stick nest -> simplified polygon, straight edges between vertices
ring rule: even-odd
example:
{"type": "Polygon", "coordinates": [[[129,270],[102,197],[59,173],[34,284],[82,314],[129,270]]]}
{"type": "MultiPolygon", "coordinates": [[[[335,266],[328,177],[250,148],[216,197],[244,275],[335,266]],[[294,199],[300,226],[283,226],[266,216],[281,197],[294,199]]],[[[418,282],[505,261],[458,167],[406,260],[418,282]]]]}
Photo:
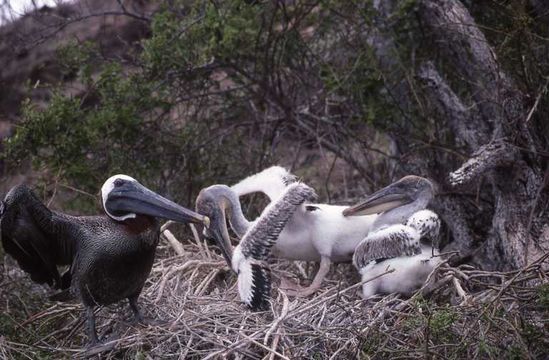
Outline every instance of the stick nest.
{"type": "Polygon", "coordinates": [[[410,298],[389,295],[367,300],[361,299],[359,278],[350,264],[338,264],[330,273],[319,292],[307,298],[288,298],[278,287],[282,277],[291,278],[305,286],[316,270],[307,268],[306,264],[272,260],[273,283],[271,309],[264,312],[251,312],[240,302],[236,287],[236,276],[231,273],[220,255],[202,243],[190,242],[175,247],[164,240],[158,248],[156,261],[139,301],[141,308],[148,317],[166,322],[157,326],[130,325],[131,313],[126,302],[97,310],[97,331],[106,345],[95,352],[86,351],[83,310],[77,299],[65,304],[47,301],[48,289],[32,284],[26,275],[11,261],[5,262],[0,280],[0,298],[2,305],[0,316],[0,358],[77,357],[94,357],[124,359],[188,358],[213,359],[221,358],[248,359],[306,358],[323,359],[363,358],[472,358],[543,358],[549,351],[549,286],[547,275],[547,256],[516,272],[490,272],[478,270],[466,265],[451,267],[444,263],[432,273],[427,285],[410,298]]]}

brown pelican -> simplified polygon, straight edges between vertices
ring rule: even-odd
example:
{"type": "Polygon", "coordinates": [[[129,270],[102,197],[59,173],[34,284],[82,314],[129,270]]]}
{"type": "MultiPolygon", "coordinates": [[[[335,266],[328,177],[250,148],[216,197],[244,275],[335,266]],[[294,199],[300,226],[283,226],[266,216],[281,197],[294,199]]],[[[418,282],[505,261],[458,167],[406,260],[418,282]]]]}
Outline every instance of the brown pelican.
{"type": "Polygon", "coordinates": [[[153,192],[126,175],[115,175],[107,180],[102,187],[102,203],[106,216],[72,216],[49,210],[30,189],[23,185],[11,188],[0,206],[0,224],[2,244],[6,252],[15,258],[22,269],[28,273],[33,281],[41,284],[46,283],[55,288],[70,288],[80,298],[87,311],[87,324],[91,345],[98,342],[95,326],[94,306],[107,305],[127,298],[137,321],[144,322],[137,304],[138,297],[151,270],[159,238],[160,228],[156,217],[181,222],[191,222],[209,224],[209,219],[174,203],[153,192]],[[70,270],[61,277],[57,265],[70,265],[70,270]]]}
{"type": "Polygon", "coordinates": [[[353,262],[361,274],[363,281],[382,274],[390,267],[396,271],[367,282],[363,286],[363,297],[367,298],[379,293],[390,293],[395,292],[408,295],[423,285],[429,274],[440,261],[438,254],[438,239],[440,224],[438,216],[433,212],[425,208],[434,195],[434,186],[429,180],[416,176],[406,176],[398,181],[376,192],[360,203],[344,211],[345,216],[367,215],[382,212],[376,219],[369,234],[357,247],[353,257],[353,262]]]}
{"type": "Polygon", "coordinates": [[[225,185],[214,185],[202,190],[196,199],[196,210],[208,216],[211,222],[211,227],[207,230],[219,245],[229,265],[238,275],[238,287],[240,296],[243,302],[253,309],[262,309],[266,307],[270,293],[270,273],[267,261],[271,249],[288,221],[300,205],[314,196],[314,191],[306,185],[301,183],[293,183],[285,188],[280,196],[268,205],[257,220],[253,223],[236,222],[232,219],[230,224],[236,225],[243,235],[239,244],[232,253],[226,222],[225,211],[234,214],[240,209],[240,205],[233,191],[225,185]]]}
{"type": "MultiPolygon", "coordinates": [[[[299,296],[307,296],[313,293],[318,289],[329,270],[332,262],[346,262],[351,261],[355,248],[367,234],[375,219],[376,215],[355,218],[343,216],[342,212],[348,207],[334,205],[305,203],[299,207],[280,234],[272,250],[273,255],[277,257],[291,260],[320,261],[319,269],[309,287],[297,290],[289,289],[287,294],[299,296]]],[[[238,236],[242,237],[250,223],[243,215],[238,198],[243,195],[255,192],[263,192],[272,200],[281,194],[287,185],[295,180],[295,176],[282,167],[274,166],[246,178],[230,188],[235,193],[227,198],[232,209],[229,220],[232,228],[238,236]]]]}

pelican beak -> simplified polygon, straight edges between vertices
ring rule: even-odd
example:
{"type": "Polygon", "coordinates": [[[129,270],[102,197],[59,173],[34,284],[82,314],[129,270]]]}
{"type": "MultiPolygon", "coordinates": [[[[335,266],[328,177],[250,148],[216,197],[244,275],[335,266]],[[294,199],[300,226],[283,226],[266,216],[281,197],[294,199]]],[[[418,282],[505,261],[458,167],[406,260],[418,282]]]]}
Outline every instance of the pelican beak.
{"type": "Polygon", "coordinates": [[[222,254],[226,261],[230,269],[234,271],[232,268],[232,247],[229,236],[224,214],[222,210],[220,211],[221,215],[219,216],[214,216],[211,218],[212,224],[208,229],[208,233],[215,241],[221,250],[222,254]]]}
{"type": "Polygon", "coordinates": [[[131,181],[115,188],[110,192],[106,201],[105,206],[111,214],[117,216],[132,213],[146,215],[158,218],[166,219],[182,223],[200,223],[209,226],[209,218],[185,208],[161,196],[135,181],[131,181]]]}
{"type": "Polygon", "coordinates": [[[412,202],[413,200],[405,190],[400,182],[396,182],[370,195],[366,199],[359,203],[344,210],[343,213],[344,216],[358,216],[375,214],[387,211],[412,202]]]}

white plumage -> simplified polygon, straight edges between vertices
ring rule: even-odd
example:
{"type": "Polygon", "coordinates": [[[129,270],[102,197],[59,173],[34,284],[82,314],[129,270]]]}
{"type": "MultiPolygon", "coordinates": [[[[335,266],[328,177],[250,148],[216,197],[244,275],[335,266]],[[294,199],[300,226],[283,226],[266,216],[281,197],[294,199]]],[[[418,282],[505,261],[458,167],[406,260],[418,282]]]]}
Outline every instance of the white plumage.
{"type": "Polygon", "coordinates": [[[215,185],[202,190],[197,199],[197,211],[209,216],[211,223],[209,231],[222,248],[231,267],[238,275],[238,288],[241,299],[252,309],[261,309],[266,307],[270,292],[270,272],[267,262],[271,249],[276,242],[284,226],[301,204],[315,196],[311,188],[304,184],[296,182],[287,186],[279,197],[271,202],[264,210],[259,218],[252,223],[244,222],[240,219],[234,219],[234,215],[240,208],[238,201],[234,199],[234,192],[224,185],[215,185]],[[243,233],[242,238],[232,255],[229,254],[230,244],[226,226],[225,213],[227,207],[231,215],[230,222],[243,233]]]}
{"type": "Polygon", "coordinates": [[[268,196],[271,201],[278,199],[288,185],[296,181],[296,176],[287,171],[285,168],[278,166],[272,166],[260,172],[247,177],[231,187],[234,192],[239,195],[250,194],[250,193],[261,192],[268,196]]]}
{"type": "Polygon", "coordinates": [[[106,206],[105,202],[108,197],[108,194],[113,190],[115,186],[114,182],[119,179],[125,180],[129,182],[133,182],[137,183],[137,180],[127,175],[122,174],[118,174],[113,176],[106,180],[101,189],[102,201],[103,207],[108,215],[112,218],[118,221],[122,221],[136,217],[136,214],[130,212],[122,216],[116,216],[113,214],[111,214],[106,206]]]}
{"type": "Polygon", "coordinates": [[[416,243],[419,249],[420,253],[415,255],[407,256],[398,256],[393,258],[389,258],[381,262],[371,261],[363,266],[357,266],[361,275],[363,281],[374,278],[390,269],[394,269],[394,272],[382,276],[363,285],[363,297],[368,298],[376,294],[380,293],[384,294],[396,292],[408,296],[423,285],[428,276],[435,267],[440,263],[441,259],[437,248],[426,244],[420,244],[420,240],[422,239],[421,232],[414,228],[411,224],[415,225],[414,221],[428,214],[430,232],[438,237],[438,230],[440,226],[437,215],[433,212],[428,210],[422,210],[410,218],[406,225],[394,225],[375,232],[364,241],[381,240],[389,239],[390,235],[404,231],[406,235],[402,240],[416,243]],[[437,221],[432,221],[434,217],[437,221]]]}
{"type": "Polygon", "coordinates": [[[422,246],[420,254],[407,257],[399,257],[391,259],[375,264],[371,264],[359,270],[363,281],[374,278],[390,269],[394,269],[394,272],[384,275],[363,285],[363,297],[366,299],[376,294],[399,293],[408,296],[423,285],[428,276],[440,261],[440,257],[432,257],[430,247],[422,246]]]}
{"type": "Polygon", "coordinates": [[[237,247],[233,253],[232,262],[232,267],[238,275],[238,289],[240,297],[243,302],[248,305],[252,303],[253,298],[254,294],[254,289],[252,269],[250,261],[246,259],[242,253],[241,248],[237,247]]]}
{"type": "MultiPolygon", "coordinates": [[[[320,267],[311,285],[307,288],[298,290],[288,289],[289,295],[308,296],[318,289],[329,270],[332,262],[346,262],[351,260],[356,247],[367,234],[376,218],[375,214],[359,217],[344,217],[343,212],[348,206],[303,203],[294,214],[280,234],[277,241],[272,250],[274,256],[290,260],[320,261],[320,267]]],[[[274,166],[246,178],[230,188],[239,196],[255,192],[263,192],[272,200],[278,196],[290,182],[295,181],[295,176],[282,167],[274,166]]],[[[238,226],[234,226],[240,220],[236,219],[230,223],[237,235],[242,236],[238,226]]],[[[244,215],[235,214],[239,217],[244,215]]]]}
{"type": "Polygon", "coordinates": [[[367,213],[373,208],[378,209],[383,205],[387,208],[376,220],[372,230],[368,235],[357,247],[353,261],[362,277],[362,281],[371,280],[363,284],[363,297],[368,298],[379,293],[390,293],[395,292],[408,295],[422,286],[430,273],[440,261],[438,254],[438,240],[440,225],[439,217],[432,211],[423,209],[434,195],[434,189],[431,183],[426,179],[414,176],[408,176],[373,194],[363,202],[346,211],[348,215],[367,213]],[[391,268],[395,271],[376,278],[391,268]]]}

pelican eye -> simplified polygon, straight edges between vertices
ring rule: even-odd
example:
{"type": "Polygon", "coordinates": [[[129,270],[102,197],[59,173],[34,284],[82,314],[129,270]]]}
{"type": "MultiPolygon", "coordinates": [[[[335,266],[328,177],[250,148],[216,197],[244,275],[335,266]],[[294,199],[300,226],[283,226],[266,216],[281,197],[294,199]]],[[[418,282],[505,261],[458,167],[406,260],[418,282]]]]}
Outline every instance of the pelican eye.
{"type": "Polygon", "coordinates": [[[114,182],[114,186],[117,187],[123,186],[122,185],[126,182],[122,179],[116,179],[114,182]]]}

